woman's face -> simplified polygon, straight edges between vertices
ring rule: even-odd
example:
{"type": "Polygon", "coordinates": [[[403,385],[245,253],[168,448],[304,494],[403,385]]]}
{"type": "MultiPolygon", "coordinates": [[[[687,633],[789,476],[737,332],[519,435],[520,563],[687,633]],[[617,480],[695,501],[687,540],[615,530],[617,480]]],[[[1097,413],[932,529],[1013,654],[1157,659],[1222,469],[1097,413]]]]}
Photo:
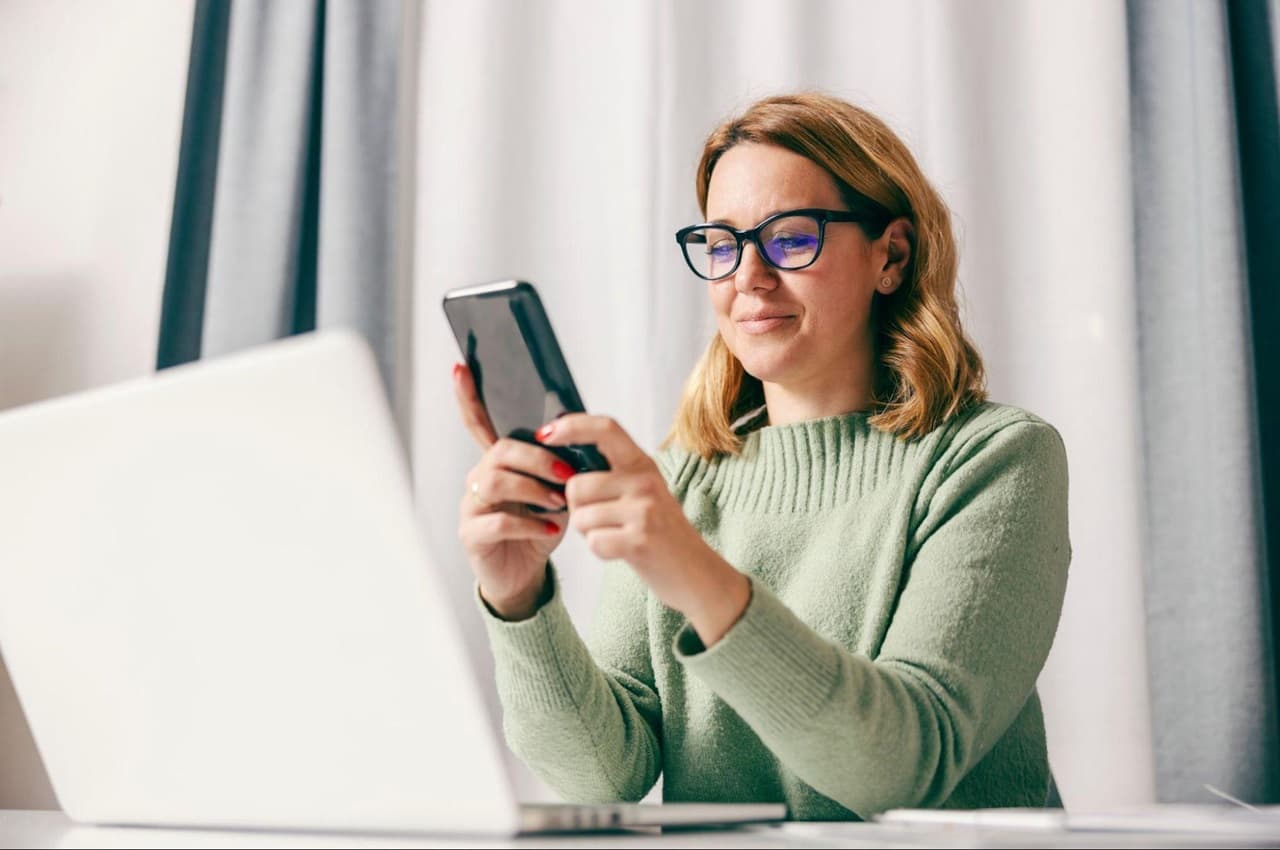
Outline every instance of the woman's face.
{"type": "MultiPolygon", "coordinates": [[[[856,223],[827,223],[821,253],[812,265],[799,271],[780,271],[763,262],[754,244],[744,242],[740,264],[730,277],[707,284],[722,339],[747,372],[762,381],[801,391],[848,378],[854,368],[870,369],[870,314],[873,294],[886,274],[895,288],[898,276],[885,271],[890,231],[877,241],[868,240],[856,223]]],[[[726,223],[737,229],[749,229],[775,213],[802,208],[845,209],[833,178],[821,167],[799,154],[772,145],[741,143],[724,153],[714,168],[707,195],[707,220],[726,223]]]]}

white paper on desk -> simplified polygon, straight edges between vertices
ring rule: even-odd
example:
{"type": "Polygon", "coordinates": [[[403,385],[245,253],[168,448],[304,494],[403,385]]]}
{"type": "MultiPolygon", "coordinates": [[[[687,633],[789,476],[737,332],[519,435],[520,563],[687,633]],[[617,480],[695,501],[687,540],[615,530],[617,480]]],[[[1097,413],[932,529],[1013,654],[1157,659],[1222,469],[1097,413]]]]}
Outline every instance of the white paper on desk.
{"type": "Polygon", "coordinates": [[[1066,812],[1059,810],[1006,808],[1002,809],[957,810],[907,809],[890,810],[876,817],[876,822],[899,827],[943,828],[950,827],[1037,830],[1061,829],[1076,832],[1160,832],[1272,837],[1280,838],[1280,806],[1257,807],[1253,810],[1224,805],[1167,804],[1091,812],[1066,812]]]}
{"type": "Polygon", "coordinates": [[[1280,806],[1259,806],[1252,810],[1230,805],[1166,804],[1111,811],[1072,813],[1067,815],[1067,828],[1073,831],[1087,831],[1207,833],[1272,837],[1280,838],[1280,806]]]}
{"type": "Polygon", "coordinates": [[[1061,810],[1014,808],[993,808],[972,810],[934,809],[898,809],[887,811],[875,817],[875,822],[893,826],[943,828],[951,826],[1005,829],[1028,829],[1037,830],[1066,828],[1066,814],[1061,810]]]}

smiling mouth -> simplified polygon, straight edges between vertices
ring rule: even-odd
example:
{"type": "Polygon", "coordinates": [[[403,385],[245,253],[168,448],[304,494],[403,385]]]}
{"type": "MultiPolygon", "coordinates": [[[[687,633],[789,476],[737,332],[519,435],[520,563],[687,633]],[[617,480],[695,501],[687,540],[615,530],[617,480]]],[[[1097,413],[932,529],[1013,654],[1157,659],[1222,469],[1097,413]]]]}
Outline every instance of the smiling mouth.
{"type": "Polygon", "coordinates": [[[796,317],[781,314],[780,316],[761,317],[738,320],[737,324],[746,334],[764,334],[780,328],[796,317]]]}

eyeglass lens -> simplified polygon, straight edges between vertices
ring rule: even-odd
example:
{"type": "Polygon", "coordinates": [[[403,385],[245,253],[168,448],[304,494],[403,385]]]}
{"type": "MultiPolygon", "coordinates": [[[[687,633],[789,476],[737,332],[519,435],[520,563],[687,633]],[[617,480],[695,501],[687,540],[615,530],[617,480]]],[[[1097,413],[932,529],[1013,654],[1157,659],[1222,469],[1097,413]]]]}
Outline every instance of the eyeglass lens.
{"type": "MultiPolygon", "coordinates": [[[[819,222],[808,216],[786,216],[770,223],[759,234],[768,260],[779,269],[796,269],[807,265],[813,261],[818,251],[820,240],[819,222]]],[[[738,261],[739,248],[734,233],[727,228],[710,227],[689,233],[684,242],[684,249],[694,270],[704,277],[713,279],[725,276],[733,271],[738,261]]]]}

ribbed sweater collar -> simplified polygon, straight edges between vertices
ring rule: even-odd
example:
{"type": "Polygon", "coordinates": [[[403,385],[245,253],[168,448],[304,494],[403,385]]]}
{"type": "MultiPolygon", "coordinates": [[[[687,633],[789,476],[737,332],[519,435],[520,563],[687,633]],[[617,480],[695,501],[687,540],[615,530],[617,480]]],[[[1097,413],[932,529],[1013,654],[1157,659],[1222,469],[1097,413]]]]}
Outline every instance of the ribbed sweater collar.
{"type": "Polygon", "coordinates": [[[819,512],[845,504],[889,481],[901,477],[915,446],[868,424],[869,414],[858,412],[784,425],[759,428],[746,435],[741,455],[693,465],[690,488],[702,490],[727,512],[819,512]]]}

